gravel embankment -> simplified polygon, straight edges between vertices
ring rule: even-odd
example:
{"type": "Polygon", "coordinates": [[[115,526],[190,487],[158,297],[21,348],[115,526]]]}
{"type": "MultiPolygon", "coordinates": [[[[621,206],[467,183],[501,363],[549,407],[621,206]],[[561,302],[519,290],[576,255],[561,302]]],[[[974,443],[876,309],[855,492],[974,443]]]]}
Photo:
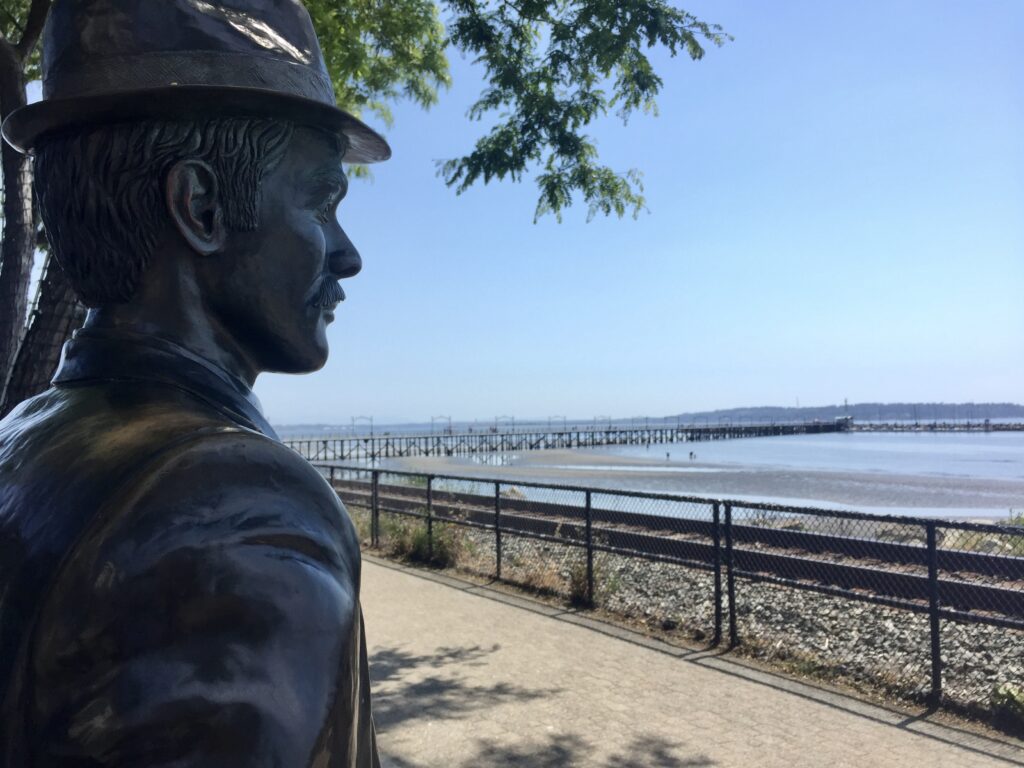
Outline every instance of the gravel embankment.
{"type": "MultiPolygon", "coordinates": [[[[817,679],[830,679],[920,702],[929,689],[931,669],[929,621],[927,615],[787,587],[736,579],[737,630],[743,653],[817,679]]],[[[714,630],[714,584],[712,572],[598,552],[594,561],[597,608],[663,632],[667,632],[701,642],[709,642],[714,630]]],[[[994,692],[1005,683],[1024,691],[1024,632],[995,627],[941,622],[944,693],[951,704],[980,714],[989,710],[994,692]]],[[[581,548],[507,535],[503,537],[503,580],[571,599],[586,595],[586,556],[581,548]]],[[[486,531],[457,528],[458,569],[486,576],[494,573],[494,534],[486,531]]],[[[729,636],[727,622],[722,633],[729,636]]]]}
{"type": "MultiPolygon", "coordinates": [[[[744,652],[761,659],[786,663],[789,668],[819,677],[829,677],[919,700],[929,691],[931,670],[929,621],[927,615],[786,587],[736,579],[737,630],[744,652]]],[[[681,632],[698,641],[710,640],[714,627],[714,584],[711,572],[597,552],[594,563],[597,607],[630,619],[638,619],[658,629],[681,632]]],[[[944,692],[951,702],[969,709],[986,710],[997,687],[1007,682],[1024,690],[1024,633],[1008,629],[943,621],[940,628],[944,692]]],[[[585,558],[581,549],[507,536],[503,540],[504,578],[533,587],[541,587],[569,597],[585,589],[585,558]]],[[[469,538],[476,540],[474,562],[484,573],[493,568],[493,536],[474,531],[469,538]]]]}

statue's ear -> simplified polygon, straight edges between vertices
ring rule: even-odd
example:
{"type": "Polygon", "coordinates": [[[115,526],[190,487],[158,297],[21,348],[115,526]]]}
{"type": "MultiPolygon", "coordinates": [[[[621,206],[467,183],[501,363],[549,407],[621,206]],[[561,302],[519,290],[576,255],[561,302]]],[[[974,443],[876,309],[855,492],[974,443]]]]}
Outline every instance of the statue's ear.
{"type": "Polygon", "coordinates": [[[166,203],[172,220],[180,234],[194,251],[201,255],[211,255],[223,249],[226,236],[223,212],[216,175],[210,165],[197,160],[183,160],[173,165],[168,174],[165,186],[166,203]]]}

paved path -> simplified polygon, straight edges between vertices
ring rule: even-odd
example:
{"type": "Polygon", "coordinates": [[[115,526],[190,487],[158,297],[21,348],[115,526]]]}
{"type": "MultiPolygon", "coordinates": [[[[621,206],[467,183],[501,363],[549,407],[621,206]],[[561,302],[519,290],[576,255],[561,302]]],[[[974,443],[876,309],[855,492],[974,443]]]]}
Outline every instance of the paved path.
{"type": "Polygon", "coordinates": [[[367,558],[363,570],[363,596],[379,741],[386,765],[395,768],[457,768],[593,766],[597,768],[639,768],[816,766],[882,768],[886,766],[972,768],[986,766],[1024,766],[1024,744],[994,740],[875,707],[844,696],[753,669],[732,659],[665,646],[569,613],[465,583],[367,558]]]}

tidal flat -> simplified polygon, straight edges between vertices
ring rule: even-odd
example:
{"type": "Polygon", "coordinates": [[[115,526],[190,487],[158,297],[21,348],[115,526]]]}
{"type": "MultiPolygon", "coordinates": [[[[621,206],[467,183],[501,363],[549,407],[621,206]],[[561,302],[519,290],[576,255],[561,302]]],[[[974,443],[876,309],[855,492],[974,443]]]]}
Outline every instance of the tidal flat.
{"type": "Polygon", "coordinates": [[[771,438],[649,446],[631,449],[557,450],[454,457],[414,457],[388,460],[384,467],[406,471],[603,488],[853,510],[873,513],[1003,521],[1024,508],[1024,445],[1016,452],[1018,438],[989,440],[983,434],[970,440],[908,440],[895,434],[879,448],[877,435],[857,442],[857,435],[823,441],[819,438],[771,438]]]}

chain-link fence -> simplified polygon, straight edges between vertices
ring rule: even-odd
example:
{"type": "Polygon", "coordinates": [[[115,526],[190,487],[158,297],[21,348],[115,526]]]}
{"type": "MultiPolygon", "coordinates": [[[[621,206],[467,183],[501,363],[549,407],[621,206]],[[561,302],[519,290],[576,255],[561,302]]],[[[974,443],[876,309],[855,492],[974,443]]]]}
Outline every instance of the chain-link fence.
{"type": "Polygon", "coordinates": [[[723,640],[803,673],[836,678],[935,703],[940,700],[966,711],[1003,713],[1024,723],[1024,544],[1024,526],[946,521],[613,490],[346,467],[322,467],[357,522],[363,541],[387,554],[498,579],[638,622],[712,645],[723,640]]]}
{"type": "Polygon", "coordinates": [[[936,703],[944,696],[946,703],[969,710],[1021,707],[1024,679],[1021,659],[1024,646],[1024,526],[897,517],[736,502],[725,506],[730,543],[726,555],[730,579],[741,581],[733,602],[737,616],[736,637],[749,638],[754,653],[850,680],[869,683],[936,703]],[[850,606],[851,599],[865,605],[850,606]]]}
{"type": "Polygon", "coordinates": [[[592,543],[599,583],[595,596],[596,606],[635,619],[656,630],[683,632],[694,640],[716,645],[721,637],[722,615],[722,525],[719,505],[707,500],[673,496],[595,490],[588,492],[592,507],[592,543]]]}
{"type": "Polygon", "coordinates": [[[355,520],[364,542],[386,554],[497,579],[583,606],[600,608],[662,630],[683,631],[694,639],[711,644],[719,642],[723,617],[721,586],[722,542],[719,505],[704,500],[592,489],[321,465],[355,520]]]}
{"type": "Polygon", "coordinates": [[[997,526],[943,522],[934,526],[935,556],[936,610],[939,639],[936,644],[941,655],[942,695],[949,703],[969,711],[991,712],[1007,726],[1020,728],[1024,722],[1024,525],[997,526]]]}

